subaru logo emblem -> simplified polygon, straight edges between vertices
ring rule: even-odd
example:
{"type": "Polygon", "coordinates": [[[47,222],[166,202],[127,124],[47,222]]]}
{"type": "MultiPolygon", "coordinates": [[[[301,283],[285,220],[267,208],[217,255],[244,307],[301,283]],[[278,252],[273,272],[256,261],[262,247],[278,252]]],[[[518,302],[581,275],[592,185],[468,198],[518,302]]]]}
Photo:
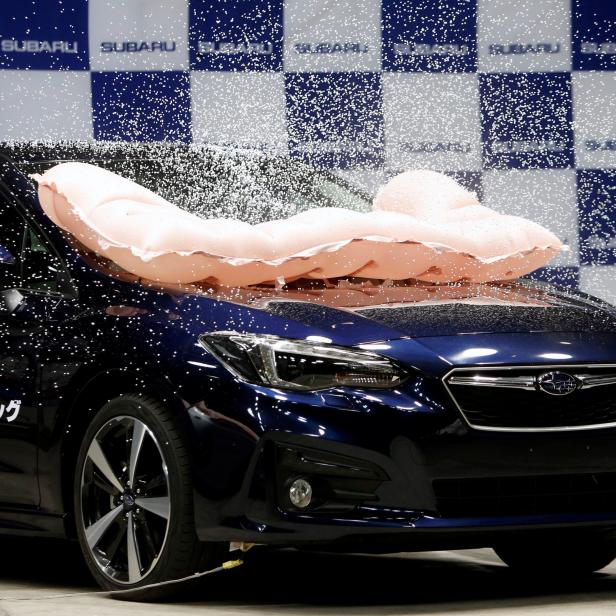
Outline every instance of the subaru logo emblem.
{"type": "Polygon", "coordinates": [[[543,373],[536,378],[536,384],[540,390],[550,395],[560,396],[569,394],[576,390],[579,384],[577,379],[572,375],[562,372],[552,371],[554,372],[543,373]]]}

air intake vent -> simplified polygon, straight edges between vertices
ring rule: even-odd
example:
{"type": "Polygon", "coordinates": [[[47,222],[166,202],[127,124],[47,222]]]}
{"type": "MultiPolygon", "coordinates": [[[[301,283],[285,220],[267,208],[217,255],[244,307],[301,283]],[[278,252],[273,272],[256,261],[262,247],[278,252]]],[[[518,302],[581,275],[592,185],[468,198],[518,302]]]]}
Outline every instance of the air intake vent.
{"type": "Polygon", "coordinates": [[[437,503],[437,510],[442,516],[455,518],[464,517],[548,514],[555,513],[572,513],[611,512],[616,511],[616,473],[606,472],[590,474],[555,475],[507,477],[452,479],[439,479],[432,481],[437,503]]]}

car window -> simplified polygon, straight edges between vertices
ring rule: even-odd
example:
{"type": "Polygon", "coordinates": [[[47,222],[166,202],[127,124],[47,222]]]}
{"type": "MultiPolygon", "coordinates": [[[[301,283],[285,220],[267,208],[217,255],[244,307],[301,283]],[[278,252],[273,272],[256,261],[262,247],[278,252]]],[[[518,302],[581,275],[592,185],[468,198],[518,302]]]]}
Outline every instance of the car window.
{"type": "Polygon", "coordinates": [[[22,247],[25,226],[25,222],[15,209],[13,205],[0,196],[0,288],[2,290],[18,286],[20,273],[20,265],[19,261],[22,247]]]}
{"type": "MultiPolygon", "coordinates": [[[[157,158],[89,159],[90,163],[109,170],[138,183],[183,209],[207,218],[219,217],[236,219],[253,224],[289,217],[315,207],[337,207],[360,211],[371,211],[370,200],[346,185],[343,181],[316,170],[298,161],[254,155],[217,154],[194,151],[162,152],[157,158]]],[[[54,162],[24,164],[24,171],[42,173],[51,167],[54,162]]]]}
{"type": "Polygon", "coordinates": [[[11,202],[0,196],[0,290],[16,288],[47,292],[60,292],[66,285],[65,268],[57,256],[42,239],[37,230],[29,223],[25,219],[11,202]]]}
{"type": "Polygon", "coordinates": [[[127,176],[157,193],[178,206],[206,218],[220,217],[237,219],[247,223],[256,224],[289,217],[316,207],[337,207],[369,212],[371,205],[369,201],[343,184],[300,163],[278,159],[242,158],[222,157],[206,161],[174,161],[175,165],[172,169],[166,161],[140,161],[131,168],[124,167],[120,174],[127,176]]]}
{"type": "Polygon", "coordinates": [[[56,255],[47,247],[38,234],[29,224],[24,227],[23,244],[21,254],[21,288],[37,291],[59,292],[60,274],[63,266],[56,255]]]}

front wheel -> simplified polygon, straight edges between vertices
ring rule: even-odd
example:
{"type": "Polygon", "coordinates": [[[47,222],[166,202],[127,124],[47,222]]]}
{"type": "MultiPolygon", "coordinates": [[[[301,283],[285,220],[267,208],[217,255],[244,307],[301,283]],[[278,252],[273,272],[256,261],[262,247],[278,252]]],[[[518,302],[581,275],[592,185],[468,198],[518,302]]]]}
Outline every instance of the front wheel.
{"type": "Polygon", "coordinates": [[[79,542],[90,570],[101,587],[107,590],[130,590],[135,592],[118,594],[119,598],[142,601],[161,599],[175,592],[178,588],[173,585],[139,589],[156,583],[183,578],[219,565],[224,555],[224,545],[200,543],[195,533],[190,468],[183,434],[173,414],[156,400],[140,395],[124,395],[111,400],[94,416],[87,430],[78,456],[74,486],[75,515],[79,542]]]}
{"type": "Polygon", "coordinates": [[[496,553],[502,561],[518,573],[525,575],[533,575],[537,574],[570,577],[593,573],[609,565],[616,557],[616,541],[613,536],[595,533],[569,537],[565,536],[548,539],[520,540],[493,547],[496,553]]]}

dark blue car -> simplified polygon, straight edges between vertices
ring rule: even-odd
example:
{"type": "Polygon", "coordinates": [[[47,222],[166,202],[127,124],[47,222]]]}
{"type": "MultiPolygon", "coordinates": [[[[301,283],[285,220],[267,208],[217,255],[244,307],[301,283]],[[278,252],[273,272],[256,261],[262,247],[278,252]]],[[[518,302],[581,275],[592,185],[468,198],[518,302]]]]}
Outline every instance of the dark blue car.
{"type": "Polygon", "coordinates": [[[64,160],[85,160],[128,176],[192,211],[236,216],[252,222],[318,205],[369,208],[368,201],[341,181],[288,160],[256,154],[180,146],[5,144],[0,150],[0,275],[2,298],[0,353],[0,530],[4,533],[77,538],[94,577],[104,589],[135,589],[131,599],[160,597],[171,587],[139,588],[211,569],[227,559],[230,545],[237,542],[359,552],[392,552],[491,546],[507,564],[527,573],[552,568],[564,574],[591,572],[606,566],[616,555],[616,313],[612,307],[587,295],[528,280],[476,285],[357,280],[299,281],[279,287],[222,288],[212,281],[190,286],[162,286],[136,278],[78,244],[43,215],[30,174],[64,160]]]}

